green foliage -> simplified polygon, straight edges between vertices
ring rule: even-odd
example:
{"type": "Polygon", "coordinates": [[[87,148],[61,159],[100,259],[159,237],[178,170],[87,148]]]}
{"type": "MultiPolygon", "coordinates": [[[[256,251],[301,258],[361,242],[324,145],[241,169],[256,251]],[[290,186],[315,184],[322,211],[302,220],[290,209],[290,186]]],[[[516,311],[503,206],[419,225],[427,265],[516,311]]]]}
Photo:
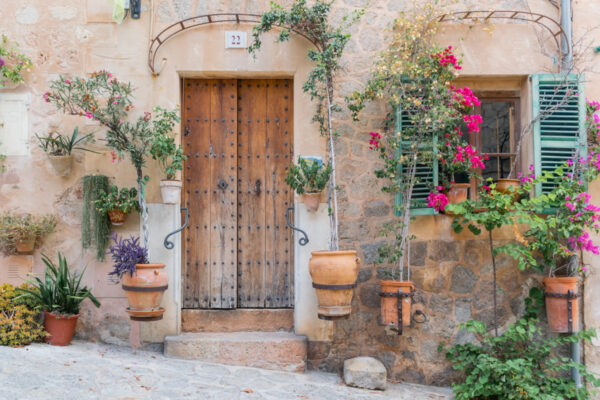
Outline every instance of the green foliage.
{"type": "MultiPolygon", "coordinates": [[[[34,303],[28,299],[17,299],[18,294],[15,287],[9,284],[4,284],[0,286],[0,345],[17,347],[26,345],[32,342],[43,339],[46,335],[40,322],[38,316],[34,303]]],[[[24,285],[20,287],[24,289],[28,286],[24,285]]]]}
{"type": "MultiPolygon", "coordinates": [[[[6,168],[5,164],[4,163],[6,159],[6,157],[5,155],[0,153],[0,173],[5,172],[6,168]]],[[[0,144],[1,146],[1,141],[0,144]]]]}
{"type": "Polygon", "coordinates": [[[87,151],[89,152],[98,153],[83,146],[85,142],[93,141],[93,134],[89,134],[79,137],[79,132],[78,127],[75,127],[71,136],[59,134],[54,135],[53,133],[46,137],[41,137],[36,134],[39,146],[46,154],[57,156],[66,156],[71,154],[75,150],[87,151]]]}
{"type": "Polygon", "coordinates": [[[43,280],[37,277],[33,280],[28,282],[33,288],[20,288],[16,290],[20,293],[17,299],[26,299],[34,303],[44,311],[66,316],[79,314],[81,304],[85,299],[89,299],[96,307],[100,307],[100,303],[93,295],[87,286],[82,286],[81,282],[85,269],[79,274],[70,272],[66,258],[58,251],[58,266],[47,255],[42,255],[42,260],[46,266],[46,268],[43,280]]]}
{"type": "Polygon", "coordinates": [[[545,337],[539,326],[538,315],[543,306],[543,292],[538,288],[533,288],[530,292],[530,296],[526,301],[526,314],[520,319],[509,327],[505,333],[497,337],[488,334],[484,322],[470,321],[460,327],[476,335],[479,343],[469,343],[462,345],[456,345],[447,350],[446,358],[453,363],[453,369],[464,372],[466,376],[464,382],[454,385],[456,400],[480,399],[485,400],[554,400],[577,399],[583,400],[591,398],[585,385],[576,389],[574,381],[567,375],[570,368],[577,368],[582,376],[591,384],[596,387],[600,385],[600,380],[594,375],[588,372],[584,365],[574,362],[568,358],[557,355],[557,350],[569,344],[583,340],[589,340],[597,335],[593,329],[574,334],[554,337],[545,337]]]}
{"type": "Polygon", "coordinates": [[[0,88],[4,87],[7,82],[18,83],[25,81],[22,75],[23,70],[26,70],[32,67],[32,61],[26,56],[18,51],[18,44],[9,40],[7,36],[3,35],[0,38],[0,88]]]}
{"type": "Polygon", "coordinates": [[[285,180],[288,185],[299,194],[310,193],[318,193],[323,191],[329,181],[332,168],[329,163],[323,168],[317,161],[299,157],[298,164],[291,163],[287,174],[285,180]]]}
{"type": "Polygon", "coordinates": [[[176,111],[169,111],[159,107],[155,107],[154,111],[158,116],[157,122],[155,123],[154,138],[151,145],[150,152],[153,159],[158,161],[162,171],[165,173],[167,180],[175,180],[177,171],[183,170],[183,162],[188,158],[183,154],[183,150],[180,145],[176,145],[174,137],[171,135],[175,123],[180,121],[176,111]]]}
{"type": "Polygon", "coordinates": [[[83,195],[82,226],[82,236],[81,234],[82,246],[85,249],[92,246],[92,238],[96,248],[96,259],[99,261],[104,261],[109,241],[110,229],[110,222],[106,213],[99,210],[95,207],[95,202],[100,199],[101,193],[107,193],[109,190],[108,177],[101,175],[88,175],[83,177],[83,195]]]}
{"type": "Polygon", "coordinates": [[[16,254],[16,243],[20,241],[35,240],[36,249],[41,243],[44,236],[53,232],[57,223],[55,215],[49,214],[40,216],[29,214],[19,214],[8,211],[0,215],[0,251],[6,254],[16,254]]]}
{"type": "Polygon", "coordinates": [[[126,213],[132,212],[132,210],[140,211],[139,203],[137,199],[137,188],[123,188],[119,189],[116,185],[111,185],[107,191],[101,190],[98,199],[94,201],[94,204],[96,211],[105,214],[110,210],[120,210],[126,213]]]}

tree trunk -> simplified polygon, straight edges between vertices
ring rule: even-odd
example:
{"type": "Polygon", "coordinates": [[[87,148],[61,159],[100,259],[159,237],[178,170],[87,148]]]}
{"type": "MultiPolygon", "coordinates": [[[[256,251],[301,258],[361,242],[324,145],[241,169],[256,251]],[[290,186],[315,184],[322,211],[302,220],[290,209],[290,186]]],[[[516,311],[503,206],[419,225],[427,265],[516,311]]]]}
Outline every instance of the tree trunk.
{"type": "Polygon", "coordinates": [[[145,197],[145,184],[143,178],[143,173],[141,167],[136,167],[138,188],[138,199],[141,210],[142,224],[142,236],[143,244],[144,248],[148,249],[149,237],[148,219],[148,215],[145,197]]]}
{"type": "Polygon", "coordinates": [[[337,194],[336,175],[335,150],[334,145],[334,134],[332,126],[332,101],[333,95],[331,85],[331,78],[328,77],[326,82],[327,98],[327,104],[328,134],[330,158],[330,162],[332,170],[330,181],[329,209],[330,223],[330,251],[339,251],[338,226],[337,194]]]}

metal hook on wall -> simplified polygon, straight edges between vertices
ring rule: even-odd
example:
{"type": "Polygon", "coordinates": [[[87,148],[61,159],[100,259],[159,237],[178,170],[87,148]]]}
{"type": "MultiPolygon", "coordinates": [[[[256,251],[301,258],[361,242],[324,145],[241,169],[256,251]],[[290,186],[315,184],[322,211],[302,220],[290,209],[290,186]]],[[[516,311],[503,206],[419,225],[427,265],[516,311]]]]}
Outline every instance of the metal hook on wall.
{"type": "Polygon", "coordinates": [[[309,241],[307,234],[302,230],[296,227],[290,223],[290,220],[289,213],[294,210],[294,207],[288,207],[286,211],[286,221],[288,226],[292,229],[299,232],[304,236],[300,238],[298,243],[302,246],[305,246],[309,241]]]}
{"type": "Polygon", "coordinates": [[[188,208],[183,207],[179,210],[181,211],[185,211],[185,219],[184,223],[181,227],[174,231],[168,234],[165,238],[163,243],[166,249],[173,249],[175,245],[173,242],[168,240],[170,237],[180,232],[188,225],[190,214],[188,208]]]}

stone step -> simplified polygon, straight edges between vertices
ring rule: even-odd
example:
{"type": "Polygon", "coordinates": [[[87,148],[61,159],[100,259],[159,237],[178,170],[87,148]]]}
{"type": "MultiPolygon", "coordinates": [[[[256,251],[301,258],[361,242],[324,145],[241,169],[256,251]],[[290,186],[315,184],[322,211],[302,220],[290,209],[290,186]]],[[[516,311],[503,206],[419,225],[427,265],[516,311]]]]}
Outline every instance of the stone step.
{"type": "Polygon", "coordinates": [[[298,336],[290,332],[255,332],[233,332],[217,333],[213,332],[191,333],[185,333],[175,336],[165,336],[164,351],[166,356],[232,365],[253,367],[266,369],[299,372],[304,372],[307,350],[307,339],[303,336],[298,336]]]}
{"type": "Polygon", "coordinates": [[[222,310],[196,309],[182,309],[182,328],[183,332],[221,332],[258,331],[268,332],[281,331],[293,331],[294,323],[294,309],[244,309],[222,310]]]}

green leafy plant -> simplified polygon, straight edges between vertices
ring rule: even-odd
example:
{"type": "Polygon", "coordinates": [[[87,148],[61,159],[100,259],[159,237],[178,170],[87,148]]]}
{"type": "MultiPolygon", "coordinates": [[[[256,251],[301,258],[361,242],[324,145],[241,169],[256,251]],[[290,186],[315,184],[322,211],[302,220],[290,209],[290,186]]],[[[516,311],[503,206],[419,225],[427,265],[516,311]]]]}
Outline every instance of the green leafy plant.
{"type": "Polygon", "coordinates": [[[176,113],[158,111],[154,119],[151,112],[146,112],[137,118],[130,118],[130,113],[133,109],[133,89],[130,83],[121,82],[106,71],[98,71],[85,78],[75,78],[69,79],[63,76],[51,82],[49,91],[44,94],[45,100],[55,105],[58,110],[75,115],[83,116],[96,121],[107,129],[105,138],[107,146],[112,149],[113,159],[122,158],[127,155],[136,171],[137,177],[139,203],[142,211],[142,226],[144,247],[148,245],[149,233],[145,195],[145,185],[149,178],[143,174],[143,169],[156,135],[169,135],[174,121],[178,120],[176,113]]]}
{"type": "Polygon", "coordinates": [[[364,9],[358,10],[349,15],[343,16],[341,25],[333,26],[328,23],[333,1],[316,0],[312,6],[308,6],[306,0],[295,0],[288,11],[272,1],[270,10],[262,14],[260,23],[253,28],[253,41],[248,49],[250,53],[256,53],[262,46],[261,36],[277,27],[281,28],[277,39],[278,43],[288,41],[292,33],[300,34],[309,40],[316,47],[308,50],[308,59],[315,64],[303,86],[303,92],[310,94],[311,100],[316,101],[317,106],[313,121],[318,123],[322,135],[328,136],[329,163],[332,169],[329,189],[330,243],[330,250],[339,250],[338,227],[338,215],[335,150],[334,144],[337,134],[333,129],[333,113],[341,111],[341,106],[335,103],[334,98],[335,75],[340,70],[340,60],[344,50],[351,37],[346,30],[363,15],[364,9]]]}
{"type": "Polygon", "coordinates": [[[82,286],[81,282],[85,269],[79,274],[69,270],[66,258],[58,251],[58,266],[47,255],[42,255],[42,260],[45,264],[46,268],[43,280],[37,277],[33,280],[27,282],[33,287],[16,289],[21,295],[17,298],[30,300],[44,311],[66,316],[79,314],[81,304],[85,299],[89,299],[96,307],[100,307],[100,303],[91,292],[87,286],[82,286]]]}
{"type": "Polygon", "coordinates": [[[93,134],[89,134],[79,137],[79,130],[76,126],[71,136],[66,136],[66,135],[50,133],[50,135],[46,137],[41,137],[36,134],[39,146],[45,153],[55,156],[68,156],[75,150],[87,151],[98,154],[98,152],[89,149],[83,146],[82,144],[93,140],[93,134]]]}
{"type": "Polygon", "coordinates": [[[177,172],[183,170],[183,163],[187,158],[183,153],[182,147],[176,144],[174,137],[170,135],[176,122],[180,121],[176,111],[169,111],[159,107],[155,107],[154,112],[158,117],[158,121],[157,125],[161,125],[155,131],[153,140],[150,149],[150,153],[153,159],[158,161],[161,169],[166,176],[166,180],[175,180],[177,172]]]}
{"type": "MultiPolygon", "coordinates": [[[[42,325],[38,317],[38,312],[34,304],[28,299],[17,299],[18,293],[13,285],[8,284],[4,284],[0,286],[0,345],[16,347],[23,346],[42,339],[46,336],[42,325]]],[[[27,285],[22,285],[21,288],[27,288],[27,285]]]]}
{"type": "Polygon", "coordinates": [[[531,288],[530,296],[526,301],[526,314],[499,336],[488,335],[484,322],[470,321],[460,326],[476,336],[478,343],[457,344],[446,351],[446,358],[453,363],[453,370],[464,371],[466,376],[464,382],[453,385],[456,400],[484,399],[489,400],[559,400],[572,399],[585,400],[593,397],[585,385],[578,388],[567,372],[572,368],[576,368],[588,383],[596,387],[600,386],[600,380],[586,369],[584,365],[557,354],[561,347],[583,340],[590,340],[597,335],[594,330],[581,331],[575,334],[553,337],[545,337],[539,326],[538,315],[543,306],[543,292],[538,288],[531,288]]]}
{"type": "Polygon", "coordinates": [[[18,51],[18,43],[11,41],[7,36],[3,35],[0,38],[0,88],[4,87],[8,82],[17,83],[23,82],[24,80],[22,72],[32,67],[32,61],[26,56],[18,51]]]}
{"type": "MultiPolygon", "coordinates": [[[[6,159],[6,157],[5,155],[0,153],[0,173],[5,172],[6,168],[5,164],[4,163],[6,159]]],[[[1,146],[1,141],[0,144],[1,146]]]]}
{"type": "Polygon", "coordinates": [[[110,228],[110,222],[107,214],[98,210],[95,205],[95,201],[99,199],[102,192],[107,193],[109,189],[108,177],[103,175],[87,175],[83,177],[83,207],[82,214],[81,235],[82,247],[85,249],[92,247],[92,241],[96,247],[96,260],[103,261],[106,255],[106,250],[109,242],[110,228]]]}
{"type": "Polygon", "coordinates": [[[331,172],[331,167],[328,163],[324,168],[317,162],[313,160],[299,157],[297,165],[293,163],[291,164],[285,179],[286,183],[298,194],[311,193],[319,193],[323,191],[329,180],[331,172]]]}
{"type": "Polygon", "coordinates": [[[55,216],[50,214],[39,216],[28,214],[19,214],[8,211],[0,215],[0,250],[5,254],[16,254],[16,243],[21,241],[34,240],[36,249],[41,243],[43,237],[53,232],[55,228],[57,221],[55,216]]]}
{"type": "Polygon", "coordinates": [[[119,189],[116,185],[111,185],[107,191],[100,191],[98,199],[94,201],[95,208],[98,212],[106,214],[110,210],[119,210],[128,213],[133,210],[140,211],[139,203],[137,199],[137,188],[123,188],[119,189]]]}

